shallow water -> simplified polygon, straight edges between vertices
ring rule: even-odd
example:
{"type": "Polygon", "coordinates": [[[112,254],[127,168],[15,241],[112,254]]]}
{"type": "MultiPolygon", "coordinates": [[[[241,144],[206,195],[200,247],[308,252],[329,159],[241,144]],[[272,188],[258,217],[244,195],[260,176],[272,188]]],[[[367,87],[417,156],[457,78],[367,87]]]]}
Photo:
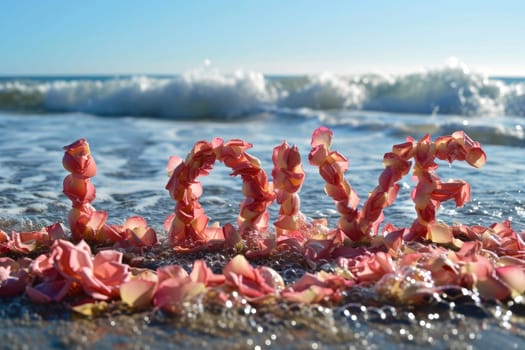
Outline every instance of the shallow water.
{"type": "Polygon", "coordinates": [[[293,306],[282,304],[258,307],[206,308],[202,310],[190,310],[181,316],[167,317],[156,311],[130,313],[118,308],[109,313],[93,319],[77,317],[64,312],[61,305],[30,306],[23,298],[1,302],[0,334],[4,349],[53,348],[116,348],[120,349],[179,348],[183,347],[225,349],[393,349],[419,349],[423,347],[434,349],[492,349],[498,346],[508,349],[522,349],[525,336],[523,309],[520,315],[496,305],[485,307],[464,301],[451,309],[449,304],[435,304],[422,308],[394,307],[389,305],[373,306],[363,306],[361,302],[354,302],[332,308],[317,306],[293,306]]]}
{"type": "MultiPolygon", "coordinates": [[[[373,189],[383,168],[382,157],[395,143],[403,143],[407,134],[417,138],[428,132],[438,136],[462,129],[474,138],[481,141],[488,158],[487,164],[481,169],[474,169],[465,164],[442,162],[438,172],[443,179],[456,178],[468,181],[472,187],[472,201],[463,208],[456,209],[445,203],[440,219],[447,221],[460,221],[466,224],[487,224],[509,218],[518,230],[525,228],[525,170],[523,158],[524,139],[504,130],[521,128],[521,120],[512,118],[475,118],[462,122],[460,117],[440,117],[343,113],[334,113],[329,117],[322,115],[304,119],[286,115],[256,115],[230,122],[194,121],[170,121],[142,118],[119,118],[99,117],[83,114],[41,115],[19,115],[0,113],[0,128],[2,135],[0,142],[0,206],[3,220],[39,225],[48,224],[63,219],[69,203],[61,193],[62,180],[66,173],[61,166],[62,147],[83,136],[88,140],[99,171],[93,182],[97,189],[96,209],[107,210],[115,223],[131,215],[144,215],[157,229],[175,206],[164,187],[167,181],[166,164],[170,155],[185,156],[197,140],[211,140],[215,135],[224,139],[243,138],[254,145],[249,152],[259,158],[268,174],[272,168],[271,159],[272,149],[284,140],[299,147],[307,176],[301,192],[302,210],[307,216],[335,218],[335,207],[323,191],[324,184],[316,169],[307,163],[311,132],[320,125],[327,125],[334,130],[333,148],[349,158],[350,166],[347,177],[362,199],[373,189]]],[[[205,189],[202,202],[211,218],[223,222],[234,221],[238,204],[242,199],[239,179],[228,176],[230,170],[218,163],[210,176],[201,178],[205,189]]],[[[409,194],[414,182],[407,176],[403,181],[399,198],[392,208],[387,209],[386,220],[400,226],[407,226],[415,217],[409,194]]]]}
{"type": "MultiPolygon", "coordinates": [[[[167,181],[166,163],[170,155],[185,156],[195,141],[219,136],[225,139],[242,138],[254,144],[250,153],[260,159],[265,170],[270,174],[272,149],[284,139],[300,148],[307,177],[300,193],[302,212],[312,218],[327,217],[333,228],[337,220],[337,213],[331,199],[323,195],[324,184],[316,169],[307,163],[311,132],[320,125],[327,125],[334,130],[333,148],[349,158],[350,166],[347,177],[363,201],[376,184],[382,168],[382,156],[396,143],[403,143],[407,134],[417,138],[428,132],[436,136],[462,129],[481,142],[489,160],[482,169],[474,169],[465,164],[442,164],[438,172],[442,178],[466,179],[472,186],[472,201],[460,209],[446,202],[439,213],[439,219],[448,223],[480,224],[488,226],[493,222],[509,219],[517,232],[525,229],[525,162],[523,158],[524,139],[521,118],[410,115],[370,112],[296,110],[256,114],[221,121],[213,120],[178,121],[132,117],[102,117],[85,114],[20,114],[0,112],[0,225],[6,232],[11,229],[26,230],[66,220],[70,204],[62,192],[62,180],[66,173],[61,164],[62,147],[82,137],[88,139],[99,172],[92,180],[97,189],[96,209],[109,211],[109,223],[122,223],[128,216],[141,215],[165,238],[166,234],[162,227],[165,217],[173,211],[174,204],[164,187],[167,181]]],[[[347,297],[345,305],[332,308],[280,305],[245,311],[245,307],[196,310],[181,317],[168,318],[155,311],[129,315],[126,310],[118,309],[95,320],[75,319],[60,306],[30,306],[24,297],[1,301],[0,333],[7,348],[21,348],[38,344],[45,348],[95,347],[114,348],[154,348],[161,345],[224,348],[396,348],[492,348],[496,346],[519,348],[525,340],[523,310],[500,305],[478,305],[474,297],[462,296],[451,305],[451,299],[420,310],[409,307],[393,307],[362,289],[347,297]]],[[[228,176],[230,170],[219,163],[209,177],[203,178],[204,194],[201,201],[212,221],[235,222],[242,196],[239,179],[228,176]]],[[[385,222],[407,227],[416,217],[409,192],[414,184],[409,176],[403,180],[397,203],[385,211],[385,222]]],[[[286,263],[259,261],[275,268],[289,281],[299,278],[306,270],[305,266],[287,259],[286,263]]],[[[150,259],[152,266],[172,262],[191,264],[191,258],[168,254],[150,259]]],[[[225,258],[211,255],[207,258],[219,267],[225,263],[225,258]]],[[[274,206],[271,213],[274,220],[278,209],[274,206]]]]}

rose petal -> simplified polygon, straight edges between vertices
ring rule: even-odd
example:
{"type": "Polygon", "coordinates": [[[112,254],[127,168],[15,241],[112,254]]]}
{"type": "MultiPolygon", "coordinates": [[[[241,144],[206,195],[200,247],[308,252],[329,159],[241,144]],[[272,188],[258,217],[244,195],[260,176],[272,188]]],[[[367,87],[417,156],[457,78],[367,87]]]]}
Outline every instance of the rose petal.
{"type": "Polygon", "coordinates": [[[88,300],[72,306],[72,310],[75,312],[87,317],[97,316],[106,311],[109,305],[103,301],[96,301],[88,300]]]}
{"type": "Polygon", "coordinates": [[[182,311],[185,303],[190,301],[200,295],[206,292],[206,288],[204,284],[199,282],[193,282],[189,276],[183,279],[167,279],[160,284],[154,296],[154,305],[164,311],[174,313],[178,313],[182,311]]]}
{"type": "Polygon", "coordinates": [[[443,223],[435,223],[428,226],[428,230],[429,238],[432,242],[444,244],[451,243],[454,237],[451,228],[447,225],[443,223]]]}
{"type": "Polygon", "coordinates": [[[157,282],[140,279],[133,279],[121,285],[120,290],[120,296],[123,302],[132,308],[137,309],[141,309],[147,307],[151,304],[156,290],[157,282]]]}
{"type": "Polygon", "coordinates": [[[500,279],[504,282],[518,294],[520,295],[525,292],[525,272],[523,266],[516,266],[511,265],[507,266],[504,266],[496,268],[496,272],[500,279]]]}
{"type": "Polygon", "coordinates": [[[27,286],[26,293],[32,302],[39,303],[60,302],[67,295],[70,290],[71,285],[73,281],[63,280],[55,280],[57,281],[44,282],[39,284],[35,286],[27,286]]]}
{"type": "Polygon", "coordinates": [[[190,277],[194,282],[198,282],[203,283],[206,287],[218,286],[224,283],[226,277],[222,274],[216,274],[207,266],[205,261],[201,260],[196,260],[193,265],[193,268],[190,277]]]}

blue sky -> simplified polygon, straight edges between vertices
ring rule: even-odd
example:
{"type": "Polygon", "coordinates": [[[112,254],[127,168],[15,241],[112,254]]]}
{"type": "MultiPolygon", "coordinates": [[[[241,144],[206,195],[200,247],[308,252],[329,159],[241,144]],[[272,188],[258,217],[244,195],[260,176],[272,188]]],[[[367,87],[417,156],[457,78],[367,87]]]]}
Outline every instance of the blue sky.
{"type": "Polygon", "coordinates": [[[108,0],[75,1],[61,0],[5,0],[0,2],[0,75],[51,74],[180,73],[201,67],[206,59],[222,72],[231,72],[240,69],[273,74],[288,74],[330,72],[345,73],[381,72],[386,73],[402,73],[442,64],[451,56],[457,57],[475,70],[493,75],[525,75],[525,1],[517,0],[463,0],[416,1],[388,0],[318,0],[218,0],[214,1],[108,0]]]}

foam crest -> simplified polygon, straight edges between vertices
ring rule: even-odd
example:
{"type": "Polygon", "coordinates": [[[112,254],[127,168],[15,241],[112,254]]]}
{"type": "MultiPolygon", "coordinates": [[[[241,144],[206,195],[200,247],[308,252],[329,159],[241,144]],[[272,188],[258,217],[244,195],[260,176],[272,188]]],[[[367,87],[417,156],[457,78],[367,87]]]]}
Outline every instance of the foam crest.
{"type": "Polygon", "coordinates": [[[396,113],[457,115],[468,116],[525,116],[525,79],[489,79],[482,74],[471,72],[465,64],[454,60],[445,65],[419,72],[395,76],[366,74],[352,77],[326,73],[310,76],[282,77],[268,77],[256,72],[237,71],[233,74],[223,74],[214,69],[207,68],[172,77],[142,76],[138,77],[104,78],[0,78],[0,110],[19,110],[45,112],[83,112],[99,115],[142,116],[177,119],[229,119],[268,110],[301,116],[310,111],[337,111],[360,110],[396,113]]]}
{"type": "Polygon", "coordinates": [[[339,109],[360,109],[366,94],[363,86],[359,86],[349,79],[329,73],[324,73],[320,75],[311,77],[305,85],[294,91],[286,91],[285,97],[281,99],[280,103],[283,107],[294,108],[307,108],[320,110],[339,109]]]}
{"type": "Polygon", "coordinates": [[[388,79],[376,79],[368,83],[364,81],[367,88],[367,98],[362,109],[370,110],[385,111],[401,113],[475,115],[502,115],[504,111],[504,101],[502,97],[502,83],[497,81],[491,81],[479,74],[472,73],[463,66],[450,65],[443,68],[432,69],[424,72],[398,76],[388,79]]]}
{"type": "Polygon", "coordinates": [[[505,115],[521,116],[525,116],[525,84],[515,83],[505,87],[505,98],[504,96],[505,104],[505,115]]]}
{"type": "Polygon", "coordinates": [[[262,74],[238,71],[232,75],[223,75],[216,72],[197,71],[168,79],[143,76],[119,79],[90,81],[90,80],[56,81],[40,83],[7,82],[0,86],[0,109],[37,109],[49,112],[84,112],[101,115],[119,115],[146,116],[166,118],[226,118],[260,110],[263,106],[273,103],[277,97],[277,91],[269,85],[262,74]]]}

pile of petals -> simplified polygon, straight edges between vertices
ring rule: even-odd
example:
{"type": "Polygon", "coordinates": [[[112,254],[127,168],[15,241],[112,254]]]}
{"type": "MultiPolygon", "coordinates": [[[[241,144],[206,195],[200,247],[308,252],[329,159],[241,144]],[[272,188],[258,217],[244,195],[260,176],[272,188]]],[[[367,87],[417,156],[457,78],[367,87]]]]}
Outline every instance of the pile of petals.
{"type": "Polygon", "coordinates": [[[45,227],[38,231],[28,231],[20,232],[12,230],[10,235],[0,229],[0,253],[3,254],[9,253],[22,254],[28,254],[42,248],[49,247],[54,240],[66,238],[66,234],[63,225],[59,223],[55,223],[55,224],[45,227]]]}
{"type": "Polygon", "coordinates": [[[155,231],[147,226],[145,219],[141,217],[129,217],[122,226],[106,224],[108,214],[104,211],[96,210],[91,204],[96,196],[96,189],[90,181],[91,177],[95,176],[97,169],[95,161],[91,154],[89,146],[84,138],[64,147],[63,167],[72,174],[66,176],[63,182],[63,192],[72,202],[72,208],[69,213],[68,219],[71,230],[72,240],[77,241],[81,239],[92,241],[117,243],[124,246],[144,247],[154,245],[157,241],[155,231]]]}
{"type": "Polygon", "coordinates": [[[134,309],[155,307],[170,313],[180,313],[195,303],[230,304],[242,300],[253,304],[282,302],[335,304],[343,302],[351,288],[362,287],[373,289],[380,298],[402,304],[418,304],[451,288],[468,288],[485,299],[520,301],[525,291],[525,233],[514,232],[508,220],[486,226],[457,224],[450,226],[438,220],[437,214],[442,202],[452,200],[460,207],[470,200],[470,185],[462,180],[442,181],[437,174],[437,161],[464,161],[477,169],[485,163],[486,157],[481,145],[460,131],[433,139],[428,135],[419,140],[408,138],[383,156],[384,170],[379,176],[378,183],[361,206],[359,197],[344,176],[349,167],[348,158],[331,148],[333,133],[329,128],[321,127],[313,132],[308,159],[326,182],[325,191],[334,201],[340,217],[337,227],[329,228],[325,220],[309,220],[301,213],[299,192],[306,178],[298,148],[285,142],[274,148],[271,182],[258,159],[245,152],[253,145],[238,139],[226,141],[219,138],[197,142],[185,158],[171,156],[167,167],[169,178],[166,188],[175,203],[175,211],[164,220],[169,239],[159,243],[155,232],[142,217],[132,216],[121,225],[107,225],[107,212],[97,210],[92,206],[96,191],[90,180],[96,173],[96,165],[86,140],[81,139],[65,147],[63,166],[70,174],[64,179],[63,188],[72,205],[68,218],[71,235],[69,239],[62,225],[58,223],[35,232],[0,232],[0,298],[25,294],[35,303],[58,302],[88,298],[89,302],[73,309],[90,315],[106,301],[118,300],[134,309]],[[199,200],[204,190],[198,178],[210,174],[217,160],[232,169],[231,176],[241,176],[244,196],[236,224],[211,224],[199,200]],[[204,260],[195,260],[190,272],[178,265],[165,265],[154,270],[132,267],[123,261],[124,253],[140,254],[145,250],[169,250],[176,254],[199,251],[203,253],[225,249],[237,252],[219,273],[213,272],[204,260]],[[416,218],[410,227],[400,228],[384,221],[384,209],[394,203],[400,188],[399,181],[411,171],[417,183],[411,194],[415,206],[416,218]],[[287,285],[277,271],[269,267],[252,265],[248,259],[264,257],[268,259],[283,252],[302,257],[310,272],[287,285]],[[278,216],[271,226],[268,208],[275,200],[280,207],[278,216]],[[329,262],[332,272],[326,272],[318,267],[329,262]],[[93,254],[91,244],[96,244],[97,250],[93,254]]]}

